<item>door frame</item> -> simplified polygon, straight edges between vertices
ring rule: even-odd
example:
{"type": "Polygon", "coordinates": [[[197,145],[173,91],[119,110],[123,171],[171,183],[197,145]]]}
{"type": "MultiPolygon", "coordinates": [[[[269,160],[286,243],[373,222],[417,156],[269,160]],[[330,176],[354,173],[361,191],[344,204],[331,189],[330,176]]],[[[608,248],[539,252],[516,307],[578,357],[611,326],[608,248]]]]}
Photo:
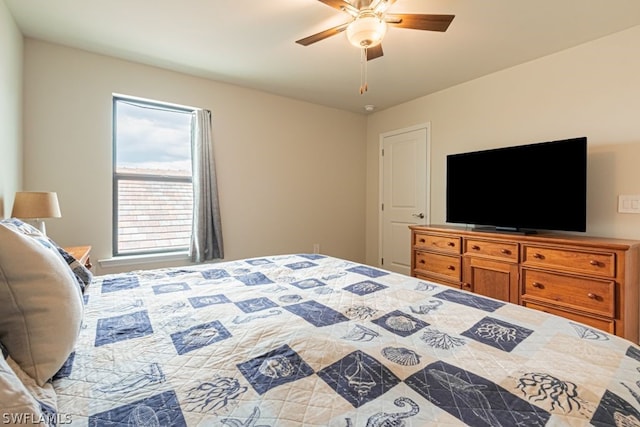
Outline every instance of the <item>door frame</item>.
{"type": "MultiPolygon", "coordinates": [[[[378,175],[379,175],[377,208],[378,218],[378,255],[376,264],[378,267],[385,268],[382,264],[383,250],[383,229],[384,225],[382,209],[382,205],[384,198],[383,190],[384,188],[384,171],[383,146],[385,138],[421,129],[425,129],[426,133],[426,168],[427,181],[425,199],[425,218],[429,223],[431,218],[430,201],[431,173],[431,137],[430,133],[431,127],[431,122],[427,121],[419,124],[386,132],[379,134],[379,141],[378,154],[379,162],[378,175]]],[[[406,242],[409,249],[410,247],[410,242],[406,242]]]]}

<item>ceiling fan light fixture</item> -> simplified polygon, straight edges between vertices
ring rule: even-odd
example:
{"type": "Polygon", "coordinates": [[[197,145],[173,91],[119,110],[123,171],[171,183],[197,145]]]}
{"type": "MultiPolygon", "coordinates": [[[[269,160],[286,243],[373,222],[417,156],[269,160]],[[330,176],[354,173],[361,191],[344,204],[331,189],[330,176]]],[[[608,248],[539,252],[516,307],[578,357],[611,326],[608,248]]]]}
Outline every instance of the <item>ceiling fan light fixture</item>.
{"type": "Polygon", "coordinates": [[[362,14],[352,22],[348,26],[346,30],[348,41],[357,48],[367,48],[376,46],[380,44],[386,32],[387,25],[386,22],[371,12],[370,14],[362,14]]]}

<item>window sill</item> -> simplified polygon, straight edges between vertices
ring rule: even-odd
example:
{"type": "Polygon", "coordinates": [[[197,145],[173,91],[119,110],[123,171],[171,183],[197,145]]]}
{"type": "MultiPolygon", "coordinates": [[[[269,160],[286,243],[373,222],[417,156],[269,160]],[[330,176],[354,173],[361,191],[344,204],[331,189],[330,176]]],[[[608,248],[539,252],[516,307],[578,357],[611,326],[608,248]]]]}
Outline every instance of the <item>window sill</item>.
{"type": "Polygon", "coordinates": [[[99,265],[104,268],[117,267],[153,263],[173,261],[190,261],[190,257],[188,251],[182,251],[178,252],[170,252],[159,254],[130,255],[124,256],[117,256],[106,259],[98,260],[99,265]]]}

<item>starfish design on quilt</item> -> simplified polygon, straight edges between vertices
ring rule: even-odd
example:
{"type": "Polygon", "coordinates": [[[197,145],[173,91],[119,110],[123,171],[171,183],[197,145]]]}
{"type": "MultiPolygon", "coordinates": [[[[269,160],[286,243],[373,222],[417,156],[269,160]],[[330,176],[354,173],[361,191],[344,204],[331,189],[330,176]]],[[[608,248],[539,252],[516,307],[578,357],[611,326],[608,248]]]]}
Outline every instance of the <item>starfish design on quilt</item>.
{"type": "Polygon", "coordinates": [[[246,420],[242,420],[237,418],[225,418],[221,420],[223,424],[233,427],[271,427],[270,425],[262,424],[258,425],[257,423],[259,419],[260,415],[260,411],[259,407],[255,407],[252,413],[246,420]]]}

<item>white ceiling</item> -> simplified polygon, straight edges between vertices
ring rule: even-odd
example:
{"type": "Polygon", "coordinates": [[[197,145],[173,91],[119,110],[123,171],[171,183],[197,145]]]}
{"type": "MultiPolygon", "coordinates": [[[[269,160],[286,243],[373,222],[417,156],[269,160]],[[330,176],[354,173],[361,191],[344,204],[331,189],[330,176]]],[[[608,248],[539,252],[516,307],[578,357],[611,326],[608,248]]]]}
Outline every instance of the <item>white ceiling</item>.
{"type": "Polygon", "coordinates": [[[315,103],[361,113],[367,103],[382,109],[503,69],[522,63],[640,24],[640,0],[396,0],[389,13],[454,14],[455,18],[445,33],[389,27],[383,43],[384,56],[368,63],[368,92],[360,96],[360,52],[347,41],[344,32],[306,47],[294,43],[299,39],[348,21],[350,16],[315,0],[3,0],[25,36],[161,67],[315,103]]]}

